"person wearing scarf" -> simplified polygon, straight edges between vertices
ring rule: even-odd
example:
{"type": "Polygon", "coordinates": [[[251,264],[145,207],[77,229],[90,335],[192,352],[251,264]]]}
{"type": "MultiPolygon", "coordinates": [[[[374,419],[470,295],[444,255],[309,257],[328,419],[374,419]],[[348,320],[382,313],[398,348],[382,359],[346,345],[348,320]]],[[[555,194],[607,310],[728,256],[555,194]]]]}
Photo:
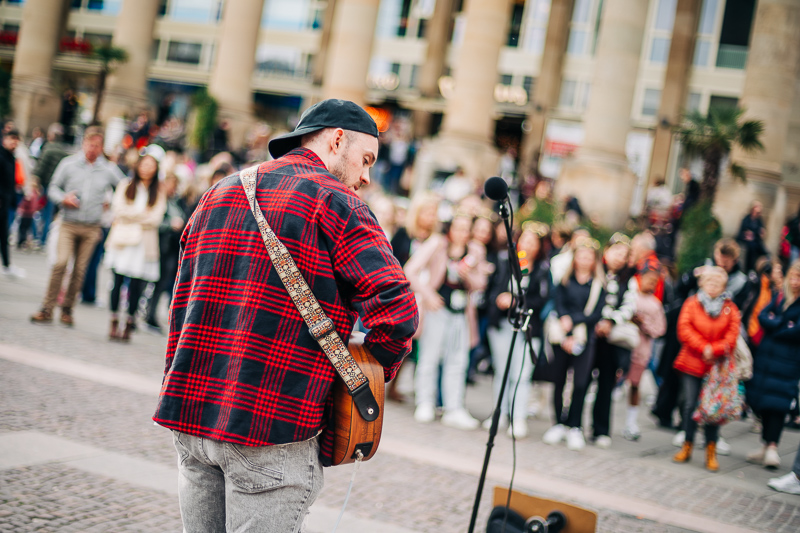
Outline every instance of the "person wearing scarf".
{"type": "MultiPolygon", "coordinates": [[[[679,373],[684,393],[682,411],[685,439],[681,449],[672,459],[676,462],[681,463],[688,462],[691,458],[696,430],[698,425],[691,417],[697,406],[704,377],[719,359],[730,357],[734,352],[741,322],[740,312],[724,292],[728,280],[726,271],[719,267],[705,267],[699,279],[699,291],[685,302],[680,313],[677,330],[682,346],[673,366],[679,373]]],[[[708,423],[704,425],[706,448],[706,468],[715,473],[719,468],[716,453],[719,426],[708,423]]]]}

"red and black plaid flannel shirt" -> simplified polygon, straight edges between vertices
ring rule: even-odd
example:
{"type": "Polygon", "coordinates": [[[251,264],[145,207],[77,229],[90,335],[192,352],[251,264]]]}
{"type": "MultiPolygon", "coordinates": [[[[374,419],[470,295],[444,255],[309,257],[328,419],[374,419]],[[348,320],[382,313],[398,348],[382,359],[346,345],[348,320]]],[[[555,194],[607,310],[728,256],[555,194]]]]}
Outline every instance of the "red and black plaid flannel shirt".
{"type": "MultiPolygon", "coordinates": [[[[170,313],[165,375],[154,420],[164,427],[215,440],[253,446],[299,442],[313,437],[326,426],[335,369],[312,337],[273,267],[239,178],[235,173],[205,193],[182,235],[180,264],[170,313]]],[[[384,368],[386,380],[392,379],[410,348],[411,338],[418,325],[418,309],[407,281],[380,226],[366,204],[332,176],[314,152],[298,148],[281,158],[259,166],[257,200],[273,231],[285,245],[340,336],[347,342],[359,314],[369,331],[364,342],[384,368]]],[[[330,464],[331,439],[323,439],[321,450],[322,464],[330,464]]]]}

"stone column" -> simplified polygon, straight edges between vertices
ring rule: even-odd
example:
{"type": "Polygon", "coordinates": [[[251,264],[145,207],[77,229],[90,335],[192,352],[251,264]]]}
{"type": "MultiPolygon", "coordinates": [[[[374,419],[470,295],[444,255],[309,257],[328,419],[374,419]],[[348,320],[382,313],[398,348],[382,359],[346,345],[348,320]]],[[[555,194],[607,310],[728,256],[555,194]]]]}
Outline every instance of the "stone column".
{"type": "Polygon", "coordinates": [[[319,47],[313,61],[312,79],[315,86],[321,86],[324,80],[325,74],[325,68],[327,60],[327,53],[330,42],[334,20],[335,10],[337,4],[337,0],[327,0],[327,4],[325,10],[325,16],[320,37],[320,42],[319,47]]]}
{"type": "Polygon", "coordinates": [[[12,72],[12,92],[11,101],[14,119],[18,128],[24,134],[28,134],[36,125],[44,130],[59,118],[61,99],[52,86],[52,66],[64,28],[66,11],[70,3],[65,0],[28,0],[24,6],[12,72]]]}
{"type": "Polygon", "coordinates": [[[532,171],[538,163],[538,156],[544,136],[548,115],[552,108],[557,104],[562,80],[562,71],[569,34],[569,26],[572,16],[574,0],[553,0],[551,4],[544,46],[539,74],[535,82],[534,92],[527,119],[529,126],[529,131],[523,136],[520,163],[520,168],[525,172],[532,171]]]}
{"type": "Polygon", "coordinates": [[[113,74],[108,78],[106,92],[101,103],[100,119],[104,123],[112,117],[132,116],[149,106],[147,94],[147,75],[152,53],[154,29],[161,2],[160,0],[124,0],[121,10],[117,18],[113,38],[113,45],[125,49],[128,54],[128,61],[118,66],[113,74]]]}
{"type": "Polygon", "coordinates": [[[763,120],[765,129],[761,139],[765,150],[748,153],[735,148],[732,156],[733,160],[746,168],[747,183],[735,182],[728,176],[721,180],[715,204],[715,212],[722,222],[724,231],[729,234],[735,233],[751,202],[758,198],[764,205],[764,215],[767,220],[768,244],[773,250],[777,247],[786,207],[786,195],[781,193],[783,165],[800,63],[800,3],[794,0],[759,0],[753,26],[745,74],[745,81],[740,106],[746,110],[746,119],[763,120]]]}
{"type": "Polygon", "coordinates": [[[685,108],[688,82],[692,66],[696,34],[702,0],[678,0],[677,5],[668,59],[657,120],[650,165],[649,178],[650,185],[659,177],[665,178],[673,138],[672,127],[680,122],[682,112],[685,108]]]}
{"type": "MultiPolygon", "coordinates": [[[[419,70],[419,80],[418,84],[421,98],[427,100],[440,98],[438,83],[444,71],[446,56],[449,44],[448,40],[453,17],[453,0],[436,0],[433,14],[426,28],[427,51],[425,61],[419,70]]],[[[415,137],[422,138],[429,136],[431,132],[432,113],[424,109],[417,109],[414,113],[414,129],[415,137]]]]}
{"type": "Polygon", "coordinates": [[[216,61],[213,67],[208,88],[210,94],[218,101],[220,118],[229,119],[231,128],[229,141],[233,148],[238,148],[243,144],[247,133],[254,123],[253,106],[252,76],[256,63],[256,51],[263,9],[263,1],[255,0],[239,0],[225,2],[221,29],[217,43],[216,61]]]}
{"type": "Polygon", "coordinates": [[[325,76],[322,87],[322,99],[339,98],[353,101],[362,106],[366,103],[366,82],[372,51],[379,4],[379,0],[338,0],[333,18],[333,23],[329,46],[326,56],[325,76]]]}
{"type": "Polygon", "coordinates": [[[464,37],[453,68],[454,90],[452,98],[448,101],[442,129],[442,135],[485,144],[489,143],[493,136],[494,118],[494,90],[497,83],[497,67],[500,50],[506,42],[510,13],[510,0],[469,0],[466,4],[465,12],[466,20],[464,37]]]}
{"type": "Polygon", "coordinates": [[[464,4],[466,21],[463,40],[453,66],[454,90],[452,97],[446,101],[445,119],[439,136],[423,146],[415,170],[413,190],[424,190],[437,169],[452,171],[459,165],[477,185],[496,173],[499,156],[493,142],[495,114],[494,89],[497,83],[497,66],[501,48],[506,42],[511,9],[509,0],[470,0],[464,4]]]}
{"type": "Polygon", "coordinates": [[[618,227],[627,219],[636,182],[636,178],[629,169],[625,152],[627,136],[631,128],[631,108],[635,90],[647,13],[648,2],[621,0],[608,0],[603,4],[590,98],[584,121],[585,140],[574,161],[565,162],[557,186],[559,196],[571,194],[578,198],[587,213],[597,218],[601,223],[618,227]]]}

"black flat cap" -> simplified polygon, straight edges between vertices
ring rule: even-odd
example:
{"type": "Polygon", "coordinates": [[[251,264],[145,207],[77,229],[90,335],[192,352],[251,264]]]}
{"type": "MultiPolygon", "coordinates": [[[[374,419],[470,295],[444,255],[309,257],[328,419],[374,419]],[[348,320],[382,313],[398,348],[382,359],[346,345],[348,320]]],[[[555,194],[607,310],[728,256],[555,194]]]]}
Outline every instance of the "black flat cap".
{"type": "Polygon", "coordinates": [[[359,132],[373,136],[377,138],[379,134],[376,123],[372,118],[363,108],[351,101],[336,99],[328,99],[313,105],[304,112],[294,131],[274,138],[270,140],[268,146],[270,154],[277,159],[300,145],[302,136],[330,127],[359,132]]]}

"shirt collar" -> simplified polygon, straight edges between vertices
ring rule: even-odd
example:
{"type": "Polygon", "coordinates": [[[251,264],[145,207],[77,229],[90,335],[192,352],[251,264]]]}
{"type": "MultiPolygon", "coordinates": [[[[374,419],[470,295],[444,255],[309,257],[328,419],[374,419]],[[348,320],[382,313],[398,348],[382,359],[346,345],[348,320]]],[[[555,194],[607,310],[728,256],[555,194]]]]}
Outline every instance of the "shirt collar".
{"type": "Polygon", "coordinates": [[[313,150],[303,147],[299,147],[292,150],[282,157],[285,158],[290,158],[294,160],[299,159],[306,159],[311,164],[315,166],[319,166],[327,170],[325,163],[321,159],[313,150]]]}

